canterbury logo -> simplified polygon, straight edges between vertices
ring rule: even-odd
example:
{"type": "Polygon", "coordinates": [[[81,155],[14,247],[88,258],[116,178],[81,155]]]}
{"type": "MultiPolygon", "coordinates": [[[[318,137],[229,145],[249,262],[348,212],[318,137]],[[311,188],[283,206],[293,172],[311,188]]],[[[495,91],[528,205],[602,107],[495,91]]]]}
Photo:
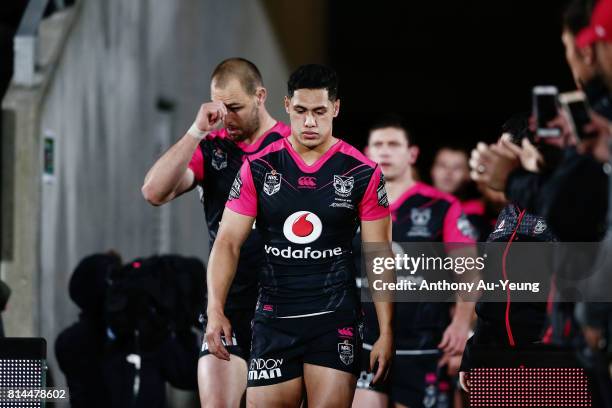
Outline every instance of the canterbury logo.
{"type": "Polygon", "coordinates": [[[339,336],[352,338],[354,334],[353,332],[353,328],[349,327],[344,327],[346,328],[342,328],[338,329],[338,334],[339,336]]]}
{"type": "Polygon", "coordinates": [[[312,189],[316,188],[316,178],[314,177],[308,176],[298,177],[298,187],[301,188],[312,188],[312,189]]]}

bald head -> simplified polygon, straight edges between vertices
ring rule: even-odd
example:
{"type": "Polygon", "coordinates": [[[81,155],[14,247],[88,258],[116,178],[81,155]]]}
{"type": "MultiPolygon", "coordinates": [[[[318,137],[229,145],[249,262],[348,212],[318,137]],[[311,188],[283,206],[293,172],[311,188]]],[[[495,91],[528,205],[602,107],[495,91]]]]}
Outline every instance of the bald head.
{"type": "Polygon", "coordinates": [[[260,73],[257,67],[251,62],[242,58],[231,58],[223,61],[216,67],[212,75],[211,80],[216,88],[224,88],[234,79],[238,80],[247,95],[254,95],[258,87],[263,87],[263,81],[260,73]]]}

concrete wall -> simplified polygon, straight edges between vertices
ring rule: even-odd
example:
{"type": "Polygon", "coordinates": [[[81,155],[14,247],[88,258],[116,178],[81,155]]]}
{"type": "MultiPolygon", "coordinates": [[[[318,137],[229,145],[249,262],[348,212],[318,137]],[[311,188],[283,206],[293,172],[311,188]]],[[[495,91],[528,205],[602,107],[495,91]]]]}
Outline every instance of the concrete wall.
{"type": "Polygon", "coordinates": [[[216,63],[227,57],[242,56],[254,61],[261,69],[269,94],[268,105],[272,115],[285,120],[282,104],[289,69],[260,2],[251,0],[180,0],[82,0],[75,10],[51,17],[41,28],[42,71],[43,81],[39,87],[24,89],[12,85],[3,102],[3,114],[6,119],[3,146],[2,189],[7,211],[2,217],[9,225],[4,231],[0,272],[14,290],[9,309],[4,315],[7,336],[42,336],[47,338],[51,366],[59,383],[63,381],[54,361],[54,340],[60,331],[76,320],[78,311],[68,297],[67,286],[71,271],[81,258],[91,253],[114,248],[127,259],[162,251],[207,257],[207,242],[202,211],[194,191],[162,209],[150,207],[141,197],[140,189],[144,175],[159,154],[181,136],[191,124],[200,103],[209,99],[209,76],[216,63]],[[55,146],[55,170],[53,175],[42,180],[42,138],[53,138],[55,146]],[[160,98],[166,108],[158,109],[160,98]]]}

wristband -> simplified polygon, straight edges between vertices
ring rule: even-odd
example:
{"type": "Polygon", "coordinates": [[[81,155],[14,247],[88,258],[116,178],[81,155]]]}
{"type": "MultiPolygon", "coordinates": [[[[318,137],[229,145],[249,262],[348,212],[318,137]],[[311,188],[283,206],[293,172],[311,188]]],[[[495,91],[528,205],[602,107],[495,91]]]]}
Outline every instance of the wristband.
{"type": "Polygon", "coordinates": [[[205,137],[211,132],[207,131],[203,131],[201,130],[197,127],[195,121],[191,126],[187,132],[189,135],[198,140],[202,140],[205,137]]]}

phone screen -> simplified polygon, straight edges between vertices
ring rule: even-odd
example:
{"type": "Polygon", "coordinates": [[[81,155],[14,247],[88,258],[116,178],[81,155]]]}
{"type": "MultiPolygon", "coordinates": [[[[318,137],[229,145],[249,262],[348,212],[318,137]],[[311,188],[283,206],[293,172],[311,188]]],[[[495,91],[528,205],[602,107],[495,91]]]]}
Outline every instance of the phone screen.
{"type": "Polygon", "coordinates": [[[534,96],[535,101],[534,105],[535,115],[537,119],[537,135],[543,137],[556,137],[560,136],[561,131],[557,128],[548,128],[547,123],[554,119],[558,114],[556,99],[558,95],[550,93],[535,93],[534,96]]]}
{"type": "Polygon", "coordinates": [[[584,126],[591,122],[591,121],[586,104],[583,100],[578,100],[567,103],[567,105],[571,118],[573,122],[575,131],[578,138],[583,139],[588,138],[593,135],[589,133],[585,133],[584,126]]]}

